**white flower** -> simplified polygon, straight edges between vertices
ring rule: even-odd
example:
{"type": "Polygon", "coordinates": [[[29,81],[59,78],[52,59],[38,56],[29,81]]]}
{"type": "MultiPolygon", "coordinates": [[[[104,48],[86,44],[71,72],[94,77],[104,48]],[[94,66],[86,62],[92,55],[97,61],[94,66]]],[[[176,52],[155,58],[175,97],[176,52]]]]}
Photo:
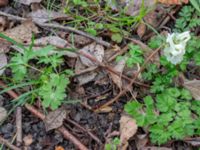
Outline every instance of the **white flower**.
{"type": "Polygon", "coordinates": [[[180,33],[176,33],[168,34],[166,41],[167,44],[165,48],[164,49],[164,55],[166,56],[167,60],[171,62],[171,63],[176,65],[176,64],[180,63],[183,59],[183,57],[185,53],[185,49],[186,45],[190,38],[191,38],[190,33],[189,31],[185,31],[187,32],[180,33]]]}

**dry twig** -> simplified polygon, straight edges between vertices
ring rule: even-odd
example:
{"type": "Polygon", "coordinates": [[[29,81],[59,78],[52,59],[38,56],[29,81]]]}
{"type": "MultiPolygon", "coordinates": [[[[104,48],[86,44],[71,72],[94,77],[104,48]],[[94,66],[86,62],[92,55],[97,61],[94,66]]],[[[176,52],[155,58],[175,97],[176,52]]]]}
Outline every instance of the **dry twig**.
{"type": "MultiPolygon", "coordinates": [[[[84,32],[71,27],[59,25],[60,24],[48,23],[43,23],[35,22],[34,20],[34,23],[40,26],[45,27],[55,28],[60,29],[71,32],[81,35],[93,40],[97,43],[102,45],[106,47],[111,47],[111,44],[107,42],[102,40],[102,39],[92,36],[84,32]]],[[[24,18],[13,15],[0,11],[0,15],[8,17],[13,19],[14,20],[21,21],[25,21],[30,19],[28,18],[24,18]]]]}
{"type": "MultiPolygon", "coordinates": [[[[65,138],[73,143],[74,143],[75,146],[81,150],[88,150],[88,148],[86,147],[73,135],[63,126],[62,126],[57,129],[57,130],[62,133],[65,138]]],[[[41,119],[42,120],[44,120],[46,116],[37,110],[37,109],[30,105],[26,103],[25,106],[26,110],[27,109],[37,117],[41,119]]],[[[6,92],[13,98],[16,99],[18,98],[18,96],[14,91],[10,90],[6,92]]],[[[4,88],[8,88],[7,87],[1,80],[0,82],[0,86],[4,88]]]]}
{"type": "Polygon", "coordinates": [[[132,85],[135,81],[140,73],[144,70],[146,65],[151,59],[160,49],[159,47],[158,49],[157,49],[151,53],[147,59],[145,61],[143,65],[140,69],[136,74],[132,80],[131,81],[129,85],[123,90],[115,97],[106,103],[104,104],[99,108],[94,111],[99,111],[99,110],[108,106],[115,102],[122,96],[130,89],[132,85]]]}
{"type": "Polygon", "coordinates": [[[22,142],[22,108],[21,107],[17,107],[16,110],[16,125],[17,131],[16,135],[17,133],[16,140],[17,146],[21,146],[22,142]]]}
{"type": "Polygon", "coordinates": [[[13,150],[21,150],[21,149],[17,147],[12,144],[7,140],[0,136],[0,143],[5,145],[9,148],[13,150]]]}

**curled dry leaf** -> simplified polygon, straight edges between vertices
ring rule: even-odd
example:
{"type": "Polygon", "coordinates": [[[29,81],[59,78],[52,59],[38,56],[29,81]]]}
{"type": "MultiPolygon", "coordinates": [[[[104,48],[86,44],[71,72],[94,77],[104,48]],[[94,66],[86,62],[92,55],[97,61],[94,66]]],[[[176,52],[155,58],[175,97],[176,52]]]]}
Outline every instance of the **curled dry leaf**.
{"type": "Polygon", "coordinates": [[[49,11],[44,9],[39,9],[39,10],[31,12],[32,13],[28,14],[28,17],[31,17],[34,22],[43,23],[48,22],[46,21],[59,20],[63,20],[70,19],[68,18],[70,17],[65,14],[60,12],[49,11]]]}
{"type": "Polygon", "coordinates": [[[200,100],[200,80],[197,80],[196,79],[189,81],[185,81],[183,86],[190,91],[194,99],[195,98],[196,100],[200,100]]]}
{"type": "Polygon", "coordinates": [[[25,146],[29,146],[33,143],[33,139],[32,135],[28,134],[30,135],[26,135],[23,139],[24,143],[25,146]]]}
{"type": "Polygon", "coordinates": [[[0,107],[0,124],[3,120],[4,122],[4,120],[7,116],[7,112],[5,108],[4,107],[0,107]]]}
{"type": "Polygon", "coordinates": [[[33,3],[39,3],[43,0],[15,0],[16,2],[21,3],[25,5],[29,5],[33,3]]]}
{"type": "Polygon", "coordinates": [[[27,43],[31,42],[32,37],[32,33],[36,33],[35,34],[39,33],[37,26],[31,21],[28,21],[24,22],[20,25],[8,30],[7,30],[4,32],[2,33],[9,37],[18,42],[23,43],[27,43]]]}
{"type": "MultiPolygon", "coordinates": [[[[101,45],[97,44],[94,42],[86,46],[81,49],[80,48],[80,53],[81,51],[83,52],[89,56],[93,57],[94,58],[99,62],[102,62],[103,61],[104,53],[104,47],[101,45]]],[[[91,60],[83,56],[80,56],[81,62],[86,66],[96,66],[96,63],[91,61],[91,60]]]]}
{"type": "Polygon", "coordinates": [[[49,113],[46,117],[44,121],[46,129],[46,131],[47,131],[58,128],[58,127],[62,126],[63,122],[64,118],[65,119],[67,114],[68,114],[66,110],[62,107],[58,109],[49,113]]]}
{"type": "MultiPolygon", "coordinates": [[[[114,65],[114,70],[121,74],[123,71],[126,64],[126,62],[127,58],[124,58],[120,60],[116,65],[115,67],[114,65]]],[[[111,77],[114,83],[121,89],[122,89],[122,81],[121,77],[111,72],[110,73],[111,77]]]]}
{"type": "Polygon", "coordinates": [[[122,115],[120,119],[120,144],[121,148],[125,150],[127,148],[128,144],[128,140],[133,136],[136,134],[138,127],[135,120],[131,117],[126,115],[122,115]]]}
{"type": "Polygon", "coordinates": [[[61,146],[57,146],[56,145],[55,150],[66,150],[61,146]]]}
{"type": "Polygon", "coordinates": [[[7,5],[8,4],[8,0],[0,0],[0,7],[3,7],[7,5]]]}

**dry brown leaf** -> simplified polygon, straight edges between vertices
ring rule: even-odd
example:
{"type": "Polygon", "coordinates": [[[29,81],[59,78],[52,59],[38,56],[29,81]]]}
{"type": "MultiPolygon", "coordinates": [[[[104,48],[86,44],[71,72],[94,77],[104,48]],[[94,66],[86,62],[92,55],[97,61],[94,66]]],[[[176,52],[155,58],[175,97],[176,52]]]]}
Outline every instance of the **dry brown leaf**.
{"type": "Polygon", "coordinates": [[[200,80],[197,80],[196,79],[189,81],[185,81],[183,86],[190,91],[194,99],[195,98],[196,100],[200,100],[200,80]]]}
{"type": "Polygon", "coordinates": [[[32,13],[28,14],[29,18],[30,16],[34,22],[43,23],[48,22],[46,21],[59,20],[64,20],[69,19],[69,15],[68,17],[66,14],[59,12],[50,11],[43,9],[39,9],[39,10],[31,12],[32,13]]]}
{"type": "Polygon", "coordinates": [[[25,5],[29,5],[33,3],[39,3],[43,0],[15,0],[16,2],[21,3],[25,5]]]}
{"type": "Polygon", "coordinates": [[[47,131],[58,128],[58,127],[62,126],[64,118],[65,120],[67,113],[67,111],[62,107],[58,109],[49,113],[46,117],[44,121],[46,129],[46,131],[47,131]]]}
{"type": "Polygon", "coordinates": [[[142,38],[146,31],[146,25],[144,23],[140,23],[138,27],[137,28],[137,33],[140,38],[142,38]]]}
{"type": "Polygon", "coordinates": [[[120,145],[121,149],[126,149],[128,145],[128,140],[136,134],[138,127],[135,120],[131,117],[126,115],[122,115],[120,119],[120,145]]]}
{"type": "Polygon", "coordinates": [[[149,147],[145,147],[139,150],[172,150],[172,148],[162,147],[157,147],[153,146],[151,147],[150,145],[149,147]]]}
{"type": "MultiPolygon", "coordinates": [[[[126,0],[121,0],[123,3],[124,5],[125,3],[126,11],[125,13],[131,16],[133,16],[138,15],[142,4],[143,3],[142,0],[128,0],[124,1],[126,0]]],[[[155,5],[155,0],[144,0],[144,3],[145,7],[149,7],[149,8],[155,5]]]]}
{"type": "Polygon", "coordinates": [[[0,16],[0,32],[3,32],[7,26],[8,22],[9,21],[5,18],[7,17],[0,16]]]}
{"type": "Polygon", "coordinates": [[[112,107],[108,106],[103,108],[97,110],[97,111],[94,112],[98,113],[108,113],[112,111],[112,107]]]}
{"type": "Polygon", "coordinates": [[[174,4],[179,5],[185,3],[186,4],[190,1],[188,0],[158,0],[158,2],[165,4],[170,4],[170,5],[174,4]]]}
{"type": "Polygon", "coordinates": [[[57,146],[56,145],[55,150],[66,150],[61,146],[57,146]]]}
{"type": "Polygon", "coordinates": [[[98,74],[94,71],[93,70],[95,70],[96,66],[95,68],[94,66],[92,71],[91,69],[89,72],[86,72],[84,71],[88,69],[89,68],[86,68],[85,64],[84,66],[80,59],[77,59],[75,66],[75,74],[81,74],[79,75],[78,75],[75,77],[78,81],[79,85],[83,85],[88,83],[94,80],[97,75],[98,74]],[[85,72],[85,73],[81,73],[81,72],[85,72]]]}
{"type": "Polygon", "coordinates": [[[147,134],[139,134],[141,135],[137,135],[136,141],[136,145],[138,150],[142,150],[142,148],[144,148],[147,144],[149,140],[149,139],[147,134]]]}
{"type": "Polygon", "coordinates": [[[69,36],[68,36],[67,40],[71,43],[75,43],[73,44],[83,46],[88,44],[91,43],[92,40],[86,37],[80,35],[74,34],[69,36]]]}
{"type": "MultiPolygon", "coordinates": [[[[127,58],[125,58],[121,59],[114,67],[114,70],[119,73],[121,74],[123,71],[126,64],[126,62],[127,58]]],[[[121,89],[122,89],[122,80],[120,76],[115,74],[111,72],[110,73],[111,77],[114,83],[121,89]]]]}
{"type": "Polygon", "coordinates": [[[34,43],[36,45],[50,45],[48,44],[53,45],[54,45],[54,46],[63,48],[68,46],[69,44],[67,41],[57,36],[46,36],[48,37],[43,37],[35,40],[34,43]]]}
{"type": "Polygon", "coordinates": [[[7,55],[6,57],[5,53],[0,53],[0,74],[1,76],[4,72],[5,68],[7,64],[7,55]]]}
{"type": "Polygon", "coordinates": [[[33,142],[33,138],[31,134],[28,134],[30,135],[26,135],[23,139],[25,147],[26,146],[30,146],[33,142]]]}
{"type": "Polygon", "coordinates": [[[2,33],[9,37],[18,42],[23,43],[27,43],[31,42],[32,37],[32,33],[39,33],[37,26],[32,22],[31,21],[28,21],[24,22],[20,25],[8,30],[7,30],[4,32],[2,33]]]}
{"type": "Polygon", "coordinates": [[[7,5],[8,4],[8,0],[0,0],[0,7],[3,7],[7,5]]]}
{"type": "MultiPolygon", "coordinates": [[[[87,45],[81,49],[80,48],[80,53],[81,51],[85,53],[83,54],[86,54],[94,58],[100,62],[104,61],[103,60],[104,54],[104,47],[101,45],[97,44],[94,42],[92,43],[88,45],[87,45]]],[[[96,66],[96,63],[87,58],[83,56],[80,56],[80,59],[82,63],[86,66],[90,67],[91,66],[96,66]]]]}
{"type": "Polygon", "coordinates": [[[3,120],[4,122],[4,120],[7,116],[7,112],[5,108],[4,107],[0,107],[0,124],[3,120]]]}

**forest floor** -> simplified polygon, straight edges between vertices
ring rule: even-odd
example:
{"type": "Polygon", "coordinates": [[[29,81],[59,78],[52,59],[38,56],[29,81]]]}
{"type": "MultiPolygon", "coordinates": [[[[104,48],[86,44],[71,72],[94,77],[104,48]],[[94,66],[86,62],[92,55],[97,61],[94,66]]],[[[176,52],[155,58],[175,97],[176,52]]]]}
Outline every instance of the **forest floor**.
{"type": "Polygon", "coordinates": [[[25,150],[71,150],[75,149],[88,150],[183,150],[199,149],[200,145],[200,44],[200,1],[196,0],[187,1],[168,0],[161,0],[157,3],[153,0],[136,0],[132,1],[116,0],[26,0],[0,0],[0,122],[0,149],[25,150]]]}

